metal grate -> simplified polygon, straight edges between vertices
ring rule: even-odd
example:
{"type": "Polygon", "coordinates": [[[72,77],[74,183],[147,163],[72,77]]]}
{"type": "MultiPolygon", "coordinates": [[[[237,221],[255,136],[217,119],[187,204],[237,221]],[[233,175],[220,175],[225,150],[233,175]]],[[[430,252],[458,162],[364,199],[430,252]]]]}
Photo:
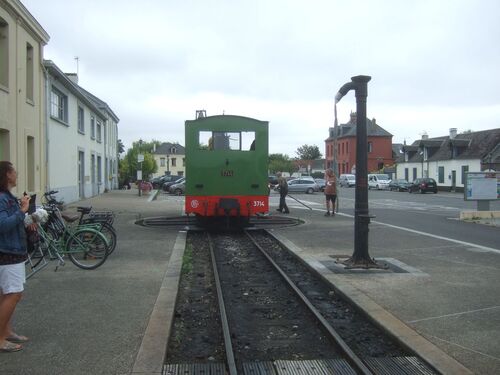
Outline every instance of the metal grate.
{"type": "Polygon", "coordinates": [[[244,375],[327,375],[331,374],[348,375],[355,375],[356,373],[348,363],[343,359],[331,359],[327,360],[305,360],[299,361],[283,360],[279,360],[272,362],[255,362],[243,364],[244,375]]]}
{"type": "Polygon", "coordinates": [[[367,358],[363,360],[374,373],[382,375],[435,375],[436,373],[420,360],[416,357],[383,357],[381,358],[367,358]]]}
{"type": "Polygon", "coordinates": [[[225,364],[221,363],[210,363],[208,364],[201,363],[197,364],[165,364],[161,375],[225,375],[225,364]]]}

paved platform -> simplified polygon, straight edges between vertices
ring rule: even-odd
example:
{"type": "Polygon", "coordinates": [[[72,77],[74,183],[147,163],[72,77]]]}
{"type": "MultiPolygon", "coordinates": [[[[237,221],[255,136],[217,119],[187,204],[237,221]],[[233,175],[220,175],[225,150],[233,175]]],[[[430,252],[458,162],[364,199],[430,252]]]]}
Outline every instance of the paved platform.
{"type": "MultiPolygon", "coordinates": [[[[54,273],[55,264],[51,264],[28,280],[24,297],[17,310],[14,324],[19,333],[27,335],[32,339],[20,353],[0,354],[0,374],[131,374],[153,312],[161,302],[158,297],[170,293],[167,270],[179,233],[161,228],[145,228],[133,224],[139,218],[166,215],[177,216],[182,213],[182,202],[179,198],[151,201],[148,195],[139,197],[136,190],[111,192],[78,203],[117,212],[115,224],[118,234],[118,247],[104,265],[93,272],[82,270],[69,263],[54,273]]],[[[370,255],[391,265],[389,272],[339,272],[335,259],[353,253],[353,218],[347,215],[324,217],[319,209],[310,211],[294,207],[292,213],[305,221],[303,226],[273,230],[276,235],[285,238],[309,261],[353,290],[355,294],[372,302],[404,323],[476,374],[500,374],[500,254],[421,235],[378,224],[370,224],[370,255]]],[[[178,262],[178,256],[172,262],[178,262]]]]}

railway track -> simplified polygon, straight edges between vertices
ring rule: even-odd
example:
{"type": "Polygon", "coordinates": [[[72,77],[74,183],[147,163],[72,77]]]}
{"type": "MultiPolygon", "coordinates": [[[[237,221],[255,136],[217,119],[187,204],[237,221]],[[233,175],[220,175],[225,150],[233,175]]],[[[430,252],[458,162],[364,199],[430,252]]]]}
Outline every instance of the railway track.
{"type": "MultiPolygon", "coordinates": [[[[195,216],[185,216],[169,217],[154,217],[141,219],[136,221],[136,224],[148,227],[165,227],[178,230],[178,229],[195,230],[203,229],[199,224],[195,216]]],[[[269,229],[281,227],[295,226],[303,223],[301,220],[293,217],[275,216],[261,216],[257,217],[251,217],[249,221],[249,227],[256,229],[269,229]]]]}
{"type": "MultiPolygon", "coordinates": [[[[423,362],[400,346],[366,319],[300,262],[283,249],[282,245],[263,230],[242,233],[220,234],[190,233],[190,249],[193,268],[191,281],[195,280],[204,287],[182,286],[183,291],[197,289],[193,297],[179,296],[178,301],[186,300],[192,314],[192,301],[207,299],[206,307],[212,314],[206,315],[193,313],[191,319],[203,316],[208,323],[203,326],[213,329],[211,333],[201,329],[205,343],[198,348],[193,348],[193,353],[183,357],[183,349],[169,345],[163,374],[245,374],[312,374],[435,374],[423,362]],[[194,260],[204,265],[201,271],[194,265],[194,260]],[[218,337],[211,344],[206,341],[210,338],[218,337]],[[199,358],[192,358],[195,352],[199,358]],[[212,264],[211,271],[207,265],[212,264]]],[[[182,333],[190,314],[185,315],[176,309],[177,314],[182,316],[181,322],[174,323],[173,335],[179,341],[200,342],[198,329],[182,333]]]]}

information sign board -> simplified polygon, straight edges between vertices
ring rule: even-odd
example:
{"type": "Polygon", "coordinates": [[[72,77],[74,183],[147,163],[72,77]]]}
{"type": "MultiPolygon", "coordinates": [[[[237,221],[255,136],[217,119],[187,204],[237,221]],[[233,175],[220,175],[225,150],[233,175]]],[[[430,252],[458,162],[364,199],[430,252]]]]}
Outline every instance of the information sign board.
{"type": "Polygon", "coordinates": [[[496,200],[500,199],[500,172],[466,172],[466,181],[464,191],[464,200],[496,200]]]}

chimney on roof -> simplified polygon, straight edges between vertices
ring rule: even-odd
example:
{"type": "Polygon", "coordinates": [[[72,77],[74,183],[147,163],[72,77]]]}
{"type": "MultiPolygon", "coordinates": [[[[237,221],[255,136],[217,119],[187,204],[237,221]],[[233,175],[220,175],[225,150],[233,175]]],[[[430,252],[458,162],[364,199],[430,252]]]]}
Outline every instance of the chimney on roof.
{"type": "Polygon", "coordinates": [[[74,83],[78,85],[78,74],[76,73],[65,73],[65,74],[67,77],[69,79],[74,83]]]}
{"type": "Polygon", "coordinates": [[[454,139],[457,135],[457,128],[450,128],[449,131],[449,137],[450,139],[454,139]]]}
{"type": "Polygon", "coordinates": [[[376,125],[376,119],[374,118],[372,118],[372,121],[373,125],[376,125]]]}
{"type": "Polygon", "coordinates": [[[425,140],[429,138],[428,134],[425,132],[423,133],[422,134],[422,140],[425,140]]]}
{"type": "Polygon", "coordinates": [[[351,112],[350,115],[350,123],[352,124],[356,124],[357,120],[357,116],[356,112],[351,112]]]}

